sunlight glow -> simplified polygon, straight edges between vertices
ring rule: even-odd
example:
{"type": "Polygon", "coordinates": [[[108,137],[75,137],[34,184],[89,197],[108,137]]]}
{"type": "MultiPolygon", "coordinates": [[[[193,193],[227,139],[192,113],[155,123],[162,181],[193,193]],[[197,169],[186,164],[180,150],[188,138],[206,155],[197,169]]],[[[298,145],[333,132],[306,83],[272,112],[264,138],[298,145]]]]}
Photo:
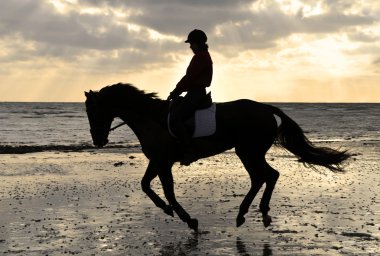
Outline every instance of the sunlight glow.
{"type": "Polygon", "coordinates": [[[284,13],[289,14],[294,14],[296,13],[304,7],[304,5],[301,1],[295,0],[276,0],[277,4],[278,2],[280,6],[280,8],[284,13]]]}
{"type": "MultiPolygon", "coordinates": [[[[329,73],[335,76],[340,77],[346,75],[353,75],[353,72],[357,71],[356,67],[358,63],[349,58],[345,55],[344,51],[350,50],[356,47],[350,44],[345,38],[338,40],[335,38],[327,38],[322,40],[311,43],[309,47],[313,53],[313,58],[315,64],[325,67],[329,73]]],[[[310,61],[312,64],[313,62],[311,59],[310,61]]],[[[304,45],[303,47],[308,47],[304,45]]]]}
{"type": "Polygon", "coordinates": [[[267,0],[257,0],[259,1],[254,1],[251,5],[250,7],[251,11],[256,12],[260,12],[262,10],[266,10],[270,4],[271,3],[267,3],[267,0]]]}
{"type": "Polygon", "coordinates": [[[303,15],[304,17],[317,16],[322,14],[327,11],[323,9],[323,6],[321,1],[320,1],[316,3],[317,4],[313,6],[305,5],[303,8],[303,15]]]}
{"type": "Polygon", "coordinates": [[[276,2],[280,5],[280,9],[286,14],[295,15],[301,14],[303,18],[304,17],[307,17],[319,15],[323,14],[326,10],[323,9],[323,1],[314,1],[311,3],[304,3],[303,1],[297,0],[276,0],[276,2]]]}
{"type": "Polygon", "coordinates": [[[150,29],[148,29],[149,36],[151,40],[156,41],[163,40],[167,40],[177,42],[182,42],[183,40],[183,38],[180,38],[175,36],[169,35],[165,35],[154,30],[150,29]]]}
{"type": "Polygon", "coordinates": [[[104,14],[106,15],[110,13],[106,10],[104,10],[100,8],[90,8],[86,7],[88,8],[82,8],[80,11],[81,14],[89,14],[91,15],[104,14]]]}
{"type": "Polygon", "coordinates": [[[52,4],[56,11],[63,14],[67,12],[71,9],[74,8],[75,5],[77,5],[77,0],[48,0],[47,2],[51,4],[52,4]]]}
{"type": "Polygon", "coordinates": [[[64,2],[66,1],[60,0],[49,0],[49,1],[54,7],[58,12],[64,12],[65,7],[65,3],[64,2]]]}
{"type": "MultiPolygon", "coordinates": [[[[302,40],[303,36],[301,35],[295,36],[295,35],[288,39],[291,41],[296,41],[295,47],[291,48],[283,48],[278,55],[287,60],[284,66],[299,65],[300,71],[303,67],[306,71],[308,66],[312,67],[316,71],[315,75],[325,73],[335,77],[346,76],[358,72],[358,63],[351,59],[345,53],[354,49],[358,46],[357,45],[349,42],[346,36],[336,37],[332,36],[312,41],[308,40],[302,40]]],[[[283,41],[282,44],[289,44],[283,41]]]]}
{"type": "Polygon", "coordinates": [[[259,12],[265,10],[272,10],[279,9],[283,13],[287,15],[301,15],[301,17],[307,17],[320,15],[326,12],[328,10],[323,6],[323,1],[319,0],[319,1],[306,2],[299,0],[258,0],[251,4],[250,9],[254,12],[259,12]]]}

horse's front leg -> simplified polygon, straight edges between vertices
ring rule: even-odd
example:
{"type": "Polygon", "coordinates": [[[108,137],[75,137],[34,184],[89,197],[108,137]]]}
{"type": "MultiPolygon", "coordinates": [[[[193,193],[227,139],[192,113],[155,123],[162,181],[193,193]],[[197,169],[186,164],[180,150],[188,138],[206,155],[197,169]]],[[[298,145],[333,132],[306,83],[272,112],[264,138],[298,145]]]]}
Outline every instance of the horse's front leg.
{"type": "Polygon", "coordinates": [[[147,169],[143,178],[141,182],[142,189],[154,203],[157,207],[161,208],[167,214],[173,217],[174,217],[174,215],[173,210],[171,206],[166,204],[151,188],[150,184],[153,179],[158,176],[158,170],[154,162],[150,161],[147,169]]]}
{"type": "Polygon", "coordinates": [[[159,172],[159,177],[162,184],[165,196],[169,202],[172,206],[174,210],[178,215],[182,221],[186,222],[190,228],[196,231],[198,231],[198,220],[196,219],[192,219],[189,214],[185,211],[183,207],[177,202],[174,191],[174,185],[173,178],[171,170],[171,165],[168,169],[168,167],[163,167],[159,172]]]}

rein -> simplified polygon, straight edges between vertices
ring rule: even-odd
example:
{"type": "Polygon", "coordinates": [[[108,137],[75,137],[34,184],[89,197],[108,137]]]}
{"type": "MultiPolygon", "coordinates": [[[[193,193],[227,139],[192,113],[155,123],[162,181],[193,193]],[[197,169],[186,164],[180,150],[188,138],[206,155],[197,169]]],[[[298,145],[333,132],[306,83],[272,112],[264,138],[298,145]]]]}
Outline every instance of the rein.
{"type": "Polygon", "coordinates": [[[123,122],[117,125],[112,128],[110,128],[109,132],[110,132],[124,125],[127,125],[125,124],[127,123],[123,122]]]}

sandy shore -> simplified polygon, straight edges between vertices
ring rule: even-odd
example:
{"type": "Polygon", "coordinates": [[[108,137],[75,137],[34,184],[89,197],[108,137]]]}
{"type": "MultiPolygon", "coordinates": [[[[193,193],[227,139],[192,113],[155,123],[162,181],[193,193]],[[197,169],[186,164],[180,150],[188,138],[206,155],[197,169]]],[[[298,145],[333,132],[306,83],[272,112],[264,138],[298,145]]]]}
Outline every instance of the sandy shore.
{"type": "MultiPolygon", "coordinates": [[[[261,194],[255,199],[244,225],[238,229],[234,225],[239,206],[250,185],[248,176],[237,157],[231,152],[197,162],[189,167],[175,166],[173,171],[177,198],[193,217],[198,218],[200,231],[197,235],[176,217],[167,216],[150,201],[140,188],[140,181],[147,165],[147,160],[141,153],[112,150],[89,150],[81,152],[45,152],[25,154],[0,154],[0,255],[60,255],[64,254],[95,255],[380,255],[380,249],[380,149],[379,142],[367,143],[358,142],[344,145],[357,154],[347,168],[347,174],[335,174],[322,169],[307,169],[284,151],[279,149],[271,150],[267,157],[271,165],[282,173],[271,202],[272,227],[264,228],[257,207],[261,194]]],[[[153,184],[154,189],[162,196],[160,184],[157,179],[153,184]]]]}

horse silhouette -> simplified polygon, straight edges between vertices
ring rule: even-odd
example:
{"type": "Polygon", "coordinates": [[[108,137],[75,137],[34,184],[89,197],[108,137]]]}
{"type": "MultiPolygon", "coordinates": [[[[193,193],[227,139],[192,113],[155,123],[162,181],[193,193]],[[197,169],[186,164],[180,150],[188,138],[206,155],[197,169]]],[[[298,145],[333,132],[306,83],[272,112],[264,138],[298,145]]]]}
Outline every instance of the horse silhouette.
{"type": "MultiPolygon", "coordinates": [[[[216,117],[217,129],[215,135],[193,139],[198,159],[212,156],[233,148],[245,167],[251,179],[251,187],[241,204],[236,221],[237,228],[245,222],[244,216],[247,212],[254,198],[264,183],[266,184],[259,206],[265,227],[269,226],[272,220],[268,213],[270,209],[269,204],[274,188],[279,176],[279,172],[271,167],[266,161],[265,156],[270,147],[275,144],[284,148],[297,156],[299,161],[309,167],[315,165],[323,166],[332,171],[342,172],[341,164],[351,156],[345,151],[341,151],[325,147],[318,147],[314,145],[307,139],[299,125],[277,107],[245,99],[216,104],[216,117]],[[281,119],[281,125],[277,126],[275,115],[281,119]]],[[[174,216],[173,209],[182,221],[186,222],[191,229],[198,230],[198,221],[187,213],[176,199],[174,189],[172,171],[173,164],[181,160],[183,156],[183,151],[180,144],[168,132],[166,120],[170,102],[159,99],[155,93],[147,93],[129,84],[120,83],[105,87],[97,92],[92,91],[86,92],[86,109],[90,125],[93,142],[95,146],[102,147],[108,143],[108,137],[113,119],[117,117],[123,120],[133,131],[139,139],[143,153],[149,159],[149,163],[141,182],[142,189],[154,203],[158,207],[170,216],[174,216]],[[151,181],[158,176],[161,182],[168,204],[157,195],[151,188],[151,181]]]]}

